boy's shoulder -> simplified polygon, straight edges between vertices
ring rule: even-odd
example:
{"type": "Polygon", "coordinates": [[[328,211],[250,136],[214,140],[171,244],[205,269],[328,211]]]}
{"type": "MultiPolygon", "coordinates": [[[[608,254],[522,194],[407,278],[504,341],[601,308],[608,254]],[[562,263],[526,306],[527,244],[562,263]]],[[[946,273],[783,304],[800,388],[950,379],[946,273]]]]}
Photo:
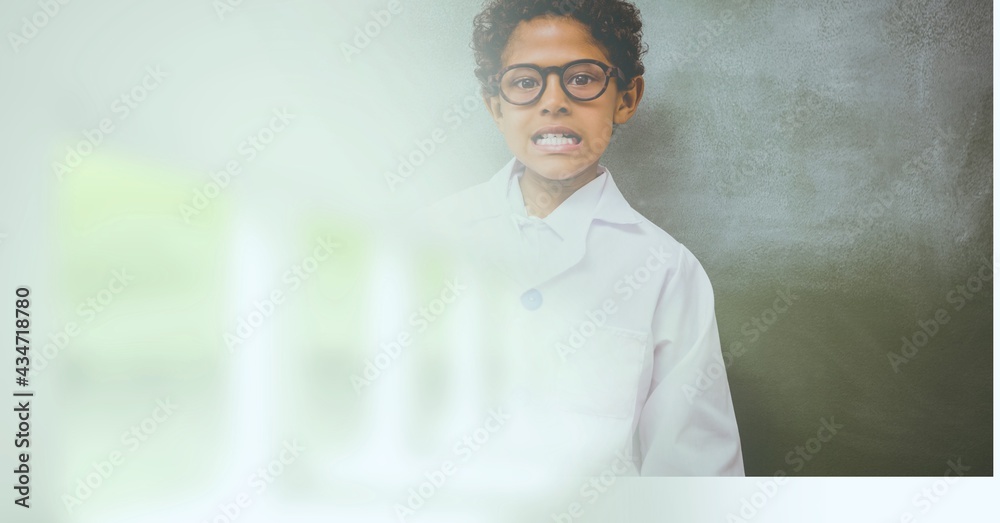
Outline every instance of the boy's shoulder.
{"type": "Polygon", "coordinates": [[[691,255],[687,247],[659,225],[655,223],[631,205],[621,192],[614,178],[609,171],[609,177],[596,218],[600,221],[602,217],[609,217],[608,224],[615,229],[620,229],[624,225],[628,233],[622,236],[631,239],[644,248],[655,246],[673,253],[691,255]]]}
{"type": "MultiPolygon", "coordinates": [[[[624,220],[631,223],[629,227],[624,229],[614,223],[610,224],[610,229],[624,230],[625,234],[615,234],[619,242],[631,242],[631,247],[628,251],[637,253],[654,252],[664,260],[669,259],[668,265],[684,271],[705,272],[697,257],[686,245],[632,206],[618,188],[613,177],[609,177],[608,190],[604,191],[607,199],[604,203],[619,208],[618,216],[624,217],[633,216],[632,220],[624,220]]],[[[625,246],[619,243],[620,248],[625,246]]]]}
{"type": "Polygon", "coordinates": [[[636,225],[639,233],[632,236],[642,249],[653,249],[670,254],[679,263],[682,259],[688,264],[700,266],[698,259],[687,246],[660,226],[650,220],[638,211],[632,209],[639,219],[636,225]]]}

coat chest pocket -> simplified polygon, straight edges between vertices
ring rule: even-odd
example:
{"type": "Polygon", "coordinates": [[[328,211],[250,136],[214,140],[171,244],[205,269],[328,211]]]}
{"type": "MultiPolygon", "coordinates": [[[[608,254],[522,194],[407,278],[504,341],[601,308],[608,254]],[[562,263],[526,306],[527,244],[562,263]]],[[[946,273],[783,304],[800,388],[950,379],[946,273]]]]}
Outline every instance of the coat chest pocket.
{"type": "Polygon", "coordinates": [[[594,415],[615,418],[629,418],[633,414],[649,333],[606,326],[596,329],[594,335],[587,339],[585,343],[573,353],[569,354],[561,364],[555,376],[555,394],[559,406],[568,410],[594,415]]]}

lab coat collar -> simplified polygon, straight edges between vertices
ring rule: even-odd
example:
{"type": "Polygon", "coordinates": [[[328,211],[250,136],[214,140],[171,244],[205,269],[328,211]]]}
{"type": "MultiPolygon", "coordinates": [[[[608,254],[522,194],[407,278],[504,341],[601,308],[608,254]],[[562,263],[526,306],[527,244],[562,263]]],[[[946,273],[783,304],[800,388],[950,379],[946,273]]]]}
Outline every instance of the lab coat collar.
{"type": "Polygon", "coordinates": [[[527,224],[533,221],[542,221],[564,241],[571,240],[583,242],[593,218],[594,212],[604,188],[607,177],[602,169],[597,177],[578,189],[547,216],[542,219],[535,217],[528,218],[524,197],[521,191],[519,181],[524,172],[524,167],[515,164],[507,189],[508,204],[514,216],[515,223],[522,224],[527,224]]]}
{"type": "MultiPolygon", "coordinates": [[[[615,183],[611,172],[601,165],[600,167],[607,174],[604,186],[593,212],[593,219],[615,224],[636,224],[642,222],[643,218],[629,205],[615,183]]],[[[488,190],[486,205],[475,210],[477,219],[489,218],[511,213],[507,195],[508,187],[516,173],[523,169],[524,165],[514,157],[487,182],[488,190]]],[[[562,231],[556,231],[562,235],[562,231]]]]}
{"type": "MultiPolygon", "coordinates": [[[[615,185],[610,173],[601,165],[602,174],[577,191],[545,218],[541,220],[553,230],[562,240],[534,267],[532,272],[523,274],[518,278],[526,288],[536,288],[579,263],[587,253],[587,236],[595,221],[600,220],[611,223],[626,224],[638,223],[642,218],[631,208],[615,185]]],[[[537,218],[528,219],[524,206],[524,200],[517,185],[517,177],[525,167],[514,158],[489,183],[491,196],[499,198],[497,209],[511,219],[511,232],[519,230],[521,226],[537,218]]],[[[512,266],[518,266],[518,260],[523,258],[523,253],[512,250],[502,255],[511,258],[512,266]]],[[[498,224],[508,221],[501,217],[498,224]]]]}

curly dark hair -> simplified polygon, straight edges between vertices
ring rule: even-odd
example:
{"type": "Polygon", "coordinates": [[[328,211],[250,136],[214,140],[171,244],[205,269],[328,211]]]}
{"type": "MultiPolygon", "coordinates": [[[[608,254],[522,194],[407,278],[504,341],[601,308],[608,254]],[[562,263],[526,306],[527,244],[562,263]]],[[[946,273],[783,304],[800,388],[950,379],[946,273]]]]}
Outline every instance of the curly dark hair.
{"type": "Polygon", "coordinates": [[[544,15],[566,16],[577,20],[589,28],[594,39],[608,51],[612,64],[620,68],[625,78],[618,80],[619,88],[626,88],[635,77],[645,73],[642,58],[649,48],[642,41],[642,23],[639,10],[628,1],[620,0],[489,0],[482,11],[475,17],[472,45],[477,66],[475,72],[487,96],[497,94],[487,79],[499,71],[502,63],[501,58],[510,37],[519,23],[544,15]]]}

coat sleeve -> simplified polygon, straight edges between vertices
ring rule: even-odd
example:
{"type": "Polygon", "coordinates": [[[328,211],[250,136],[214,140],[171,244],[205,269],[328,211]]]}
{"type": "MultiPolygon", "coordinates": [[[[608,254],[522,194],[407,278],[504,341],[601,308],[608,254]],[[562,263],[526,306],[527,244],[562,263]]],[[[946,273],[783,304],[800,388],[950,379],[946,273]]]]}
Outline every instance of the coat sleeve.
{"type": "Polygon", "coordinates": [[[652,329],[654,348],[653,369],[649,393],[641,412],[638,426],[642,476],[744,476],[744,468],[740,440],[718,334],[712,286],[702,266],[689,250],[680,245],[676,270],[663,285],[655,308],[652,329]]]}

